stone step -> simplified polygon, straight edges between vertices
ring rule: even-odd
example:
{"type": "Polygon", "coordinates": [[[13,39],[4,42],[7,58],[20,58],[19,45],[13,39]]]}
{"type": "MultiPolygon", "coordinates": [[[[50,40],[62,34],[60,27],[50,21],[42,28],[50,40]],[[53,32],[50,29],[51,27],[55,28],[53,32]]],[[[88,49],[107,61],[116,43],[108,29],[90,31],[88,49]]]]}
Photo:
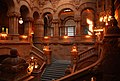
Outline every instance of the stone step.
{"type": "Polygon", "coordinates": [[[58,60],[52,63],[52,64],[47,66],[42,76],[41,75],[41,80],[44,81],[52,81],[53,79],[57,79],[62,77],[66,74],[64,74],[65,70],[66,69],[69,64],[70,66],[70,62],[69,62],[62,60],[58,60]]]}

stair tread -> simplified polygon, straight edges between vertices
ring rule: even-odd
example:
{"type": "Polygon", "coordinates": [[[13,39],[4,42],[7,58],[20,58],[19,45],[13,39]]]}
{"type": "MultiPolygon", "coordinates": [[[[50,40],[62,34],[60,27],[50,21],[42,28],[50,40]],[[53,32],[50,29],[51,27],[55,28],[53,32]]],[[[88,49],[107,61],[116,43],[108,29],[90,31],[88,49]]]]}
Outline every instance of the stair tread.
{"type": "Polygon", "coordinates": [[[41,78],[42,81],[52,81],[52,79],[57,79],[64,76],[66,74],[64,73],[66,68],[67,68],[68,65],[70,65],[70,62],[59,60],[56,61],[52,63],[52,64],[47,66],[46,69],[42,75],[41,78]]]}

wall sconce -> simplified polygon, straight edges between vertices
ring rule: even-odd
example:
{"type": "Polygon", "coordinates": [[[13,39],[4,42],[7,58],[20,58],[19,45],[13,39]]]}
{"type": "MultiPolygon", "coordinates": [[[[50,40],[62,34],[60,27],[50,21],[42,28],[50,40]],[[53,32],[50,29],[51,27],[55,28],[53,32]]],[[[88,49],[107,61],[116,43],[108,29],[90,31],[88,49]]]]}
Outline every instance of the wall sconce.
{"type": "Polygon", "coordinates": [[[49,37],[47,36],[45,36],[44,39],[49,39],[49,37]]]}
{"type": "Polygon", "coordinates": [[[86,35],[85,38],[90,38],[91,36],[90,35],[86,35]]]}
{"type": "Polygon", "coordinates": [[[4,32],[3,31],[0,35],[3,39],[6,39],[7,35],[8,34],[4,32]]]}
{"type": "Polygon", "coordinates": [[[23,39],[27,39],[29,37],[27,35],[23,35],[21,36],[23,39]]]}
{"type": "Polygon", "coordinates": [[[31,35],[35,34],[34,33],[33,29],[31,32],[31,35]]]}
{"type": "Polygon", "coordinates": [[[67,39],[69,37],[65,35],[65,36],[62,37],[65,39],[67,39]]]}
{"type": "Polygon", "coordinates": [[[19,24],[23,24],[23,21],[21,17],[19,20],[19,24]]]}

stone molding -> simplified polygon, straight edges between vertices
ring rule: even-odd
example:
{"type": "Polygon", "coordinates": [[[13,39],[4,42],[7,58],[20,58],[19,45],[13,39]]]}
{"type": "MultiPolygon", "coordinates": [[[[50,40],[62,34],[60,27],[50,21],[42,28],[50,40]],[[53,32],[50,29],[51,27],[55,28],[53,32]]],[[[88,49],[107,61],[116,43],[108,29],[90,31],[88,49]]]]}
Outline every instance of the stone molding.
{"type": "Polygon", "coordinates": [[[15,17],[19,18],[20,17],[20,13],[18,12],[12,12],[7,14],[9,18],[10,17],[15,17]]]}

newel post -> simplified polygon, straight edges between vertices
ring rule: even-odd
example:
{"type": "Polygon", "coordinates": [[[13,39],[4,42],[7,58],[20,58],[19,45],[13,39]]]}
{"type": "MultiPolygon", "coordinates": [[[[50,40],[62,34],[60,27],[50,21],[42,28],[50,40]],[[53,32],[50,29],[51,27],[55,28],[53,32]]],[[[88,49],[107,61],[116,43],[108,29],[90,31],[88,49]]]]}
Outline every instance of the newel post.
{"type": "Polygon", "coordinates": [[[73,65],[77,63],[78,57],[78,53],[77,46],[75,45],[73,45],[71,52],[71,62],[73,65]]]}
{"type": "Polygon", "coordinates": [[[44,49],[44,53],[46,56],[47,61],[46,59],[46,61],[48,65],[51,64],[51,59],[52,61],[51,55],[52,57],[51,52],[49,45],[45,46],[44,45],[43,51],[44,49]]]}

